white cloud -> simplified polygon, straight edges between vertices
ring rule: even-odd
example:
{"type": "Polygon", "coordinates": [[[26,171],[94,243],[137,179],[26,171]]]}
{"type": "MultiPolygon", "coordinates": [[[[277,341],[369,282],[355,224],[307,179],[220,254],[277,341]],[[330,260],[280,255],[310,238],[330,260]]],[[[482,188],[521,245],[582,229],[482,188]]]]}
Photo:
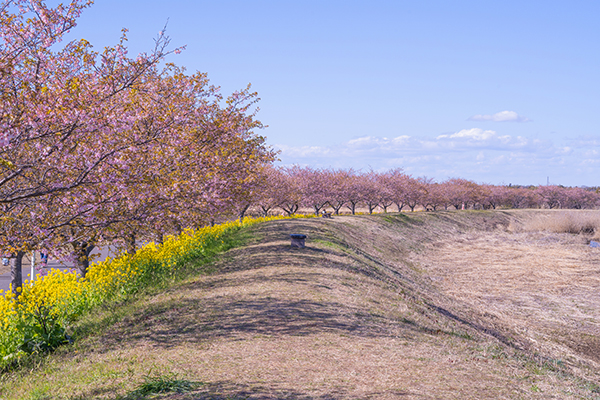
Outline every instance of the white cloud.
{"type": "Polygon", "coordinates": [[[523,136],[499,134],[495,131],[472,128],[430,137],[420,137],[404,135],[395,137],[371,136],[363,136],[329,146],[299,146],[275,145],[281,152],[280,157],[284,165],[296,164],[323,167],[386,170],[390,168],[400,167],[414,176],[428,176],[441,180],[455,176],[491,183],[507,182],[527,184],[543,183],[549,174],[565,184],[597,184],[596,172],[587,172],[576,176],[572,167],[578,165],[591,171],[594,165],[600,164],[598,147],[581,147],[573,144],[559,143],[523,136]],[[580,180],[574,182],[574,175],[580,180]]]}
{"type": "Polygon", "coordinates": [[[299,146],[297,147],[285,145],[275,145],[274,147],[279,150],[281,150],[282,154],[292,157],[320,157],[327,156],[331,155],[331,150],[328,148],[320,146],[299,146]]]}
{"type": "Polygon", "coordinates": [[[434,138],[420,138],[404,135],[391,138],[386,137],[368,136],[356,138],[331,146],[301,146],[275,145],[281,152],[282,158],[299,159],[308,158],[324,160],[331,159],[358,159],[362,157],[374,157],[390,160],[412,156],[446,156],[449,152],[462,153],[477,150],[479,155],[484,151],[513,151],[526,153],[539,152],[547,152],[553,146],[548,142],[517,136],[504,135],[499,136],[496,131],[477,128],[464,129],[454,133],[438,135],[434,138]]]}
{"type": "Polygon", "coordinates": [[[600,159],[586,159],[581,161],[581,165],[596,165],[600,164],[600,159]]]}
{"type": "Polygon", "coordinates": [[[484,130],[477,128],[471,129],[464,129],[460,131],[450,135],[441,135],[437,136],[437,139],[442,139],[449,138],[447,139],[459,138],[472,139],[480,141],[488,140],[496,136],[496,132],[491,130],[484,130]]]}
{"type": "Polygon", "coordinates": [[[390,139],[386,137],[380,137],[367,136],[363,137],[352,139],[347,142],[348,147],[355,148],[364,148],[362,149],[371,148],[377,148],[391,146],[397,147],[407,145],[410,139],[410,136],[400,136],[390,139]]]}
{"type": "Polygon", "coordinates": [[[480,114],[469,117],[468,120],[473,121],[483,121],[506,122],[527,122],[531,120],[523,116],[518,115],[515,111],[502,111],[491,115],[482,115],[480,114]]]}
{"type": "Polygon", "coordinates": [[[569,142],[571,142],[572,147],[577,148],[584,148],[586,149],[592,147],[600,147],[600,137],[596,136],[580,136],[580,137],[573,139],[569,139],[569,142]]]}
{"type": "Polygon", "coordinates": [[[559,147],[559,152],[564,154],[568,154],[572,153],[573,149],[571,147],[567,146],[564,147],[560,148],[559,147]]]}

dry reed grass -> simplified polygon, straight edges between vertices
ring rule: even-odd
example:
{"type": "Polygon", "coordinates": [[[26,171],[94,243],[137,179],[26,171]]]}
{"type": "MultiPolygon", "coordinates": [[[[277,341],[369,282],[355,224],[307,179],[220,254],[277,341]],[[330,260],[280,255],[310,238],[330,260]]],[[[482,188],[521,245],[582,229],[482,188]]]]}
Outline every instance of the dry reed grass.
{"type": "MultiPolygon", "coordinates": [[[[584,234],[594,239],[600,239],[600,211],[596,210],[542,210],[535,212],[529,211],[525,212],[520,220],[513,221],[512,230],[517,232],[540,231],[559,233],[584,234]]],[[[517,211],[516,215],[520,215],[517,211]]]]}
{"type": "Polygon", "coordinates": [[[568,234],[564,232],[592,234],[586,227],[599,227],[598,212],[529,212],[518,214],[511,227],[520,226],[517,232],[504,231],[470,232],[443,237],[429,246],[427,253],[413,258],[425,268],[435,284],[446,295],[485,317],[489,322],[505,327],[531,351],[569,366],[574,373],[596,382],[600,380],[600,292],[600,250],[588,246],[589,236],[568,234]]]}

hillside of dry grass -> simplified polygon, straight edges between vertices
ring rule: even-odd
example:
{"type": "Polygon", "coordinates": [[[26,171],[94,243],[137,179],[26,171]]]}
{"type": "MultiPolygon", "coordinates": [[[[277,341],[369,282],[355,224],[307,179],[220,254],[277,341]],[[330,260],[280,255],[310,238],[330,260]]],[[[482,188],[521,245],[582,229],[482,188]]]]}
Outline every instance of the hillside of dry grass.
{"type": "Polygon", "coordinates": [[[239,234],[245,245],[227,252],[206,274],[196,276],[163,292],[144,296],[130,304],[103,310],[78,324],[82,338],[31,368],[2,376],[1,399],[304,399],[561,399],[600,398],[599,386],[600,250],[586,246],[594,230],[577,234],[547,231],[527,225],[541,213],[495,211],[388,214],[268,222],[239,234]],[[145,394],[141,389],[160,382],[182,383],[181,389],[159,394],[145,394]],[[306,249],[291,249],[288,234],[308,234],[306,249]]]}
{"type": "Polygon", "coordinates": [[[485,314],[486,320],[500,325],[527,351],[567,366],[570,371],[596,381],[600,363],[600,253],[597,248],[589,248],[589,240],[598,238],[600,213],[589,211],[513,211],[507,230],[477,231],[466,232],[451,239],[441,237],[429,245],[424,255],[412,257],[420,263],[440,291],[455,301],[465,303],[464,309],[476,310],[485,314]]]}

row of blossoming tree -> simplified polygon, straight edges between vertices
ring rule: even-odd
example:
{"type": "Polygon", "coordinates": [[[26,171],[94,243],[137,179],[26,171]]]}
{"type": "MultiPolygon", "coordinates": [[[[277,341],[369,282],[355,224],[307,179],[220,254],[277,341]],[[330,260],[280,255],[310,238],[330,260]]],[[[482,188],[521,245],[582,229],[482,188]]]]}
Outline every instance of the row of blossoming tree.
{"type": "MultiPolygon", "coordinates": [[[[596,208],[600,203],[600,193],[590,188],[569,188],[555,185],[522,187],[518,186],[497,186],[486,184],[480,184],[464,179],[455,178],[440,182],[425,178],[415,178],[398,169],[382,172],[369,171],[365,172],[355,171],[351,169],[321,169],[295,166],[290,168],[278,168],[268,167],[264,169],[261,188],[257,190],[252,204],[256,211],[265,215],[276,210],[290,214],[297,212],[300,208],[311,209],[317,214],[328,209],[338,214],[343,210],[354,214],[359,206],[371,213],[377,209],[387,212],[391,209],[397,211],[421,209],[434,211],[456,209],[535,208],[596,208]]],[[[245,203],[243,210],[247,209],[250,203],[245,203]]]]}
{"type": "Polygon", "coordinates": [[[187,226],[203,226],[224,214],[230,214],[251,192],[259,170],[274,160],[274,153],[266,146],[264,138],[253,132],[262,126],[255,118],[257,96],[247,88],[224,98],[203,73],[187,74],[184,69],[165,62],[165,57],[181,49],[169,50],[169,38],[161,31],[151,51],[132,57],[128,54],[126,30],[117,44],[98,53],[85,39],[62,43],[63,35],[75,26],[78,15],[92,2],[77,0],[52,8],[40,0],[4,0],[0,5],[0,225],[0,249],[13,257],[13,291],[22,284],[21,265],[24,253],[34,250],[51,250],[73,258],[82,276],[86,274],[91,252],[98,243],[116,242],[132,249],[140,236],[160,239],[164,233],[178,231],[187,226]]]}
{"type": "Polygon", "coordinates": [[[51,8],[39,0],[5,0],[0,3],[0,225],[0,250],[13,256],[13,290],[22,285],[21,264],[25,253],[34,250],[51,250],[75,261],[81,276],[86,276],[92,250],[99,244],[114,243],[133,252],[138,238],[161,240],[164,233],[176,233],[187,227],[198,227],[235,216],[243,217],[250,209],[267,215],[277,209],[290,215],[305,207],[318,213],[329,207],[336,213],[346,208],[354,214],[358,207],[386,210],[445,209],[513,207],[588,208],[598,205],[598,194],[589,190],[551,186],[524,188],[483,185],[458,178],[439,183],[423,178],[414,178],[397,169],[383,173],[295,167],[278,169],[270,165],[276,156],[254,130],[263,127],[255,117],[257,96],[247,88],[224,98],[202,73],[190,74],[173,64],[164,63],[166,56],[181,49],[170,50],[168,37],[160,33],[151,52],[129,57],[125,30],[119,43],[98,53],[85,39],[62,44],[63,35],[75,26],[79,14],[92,2],[77,0],[51,8]]]}

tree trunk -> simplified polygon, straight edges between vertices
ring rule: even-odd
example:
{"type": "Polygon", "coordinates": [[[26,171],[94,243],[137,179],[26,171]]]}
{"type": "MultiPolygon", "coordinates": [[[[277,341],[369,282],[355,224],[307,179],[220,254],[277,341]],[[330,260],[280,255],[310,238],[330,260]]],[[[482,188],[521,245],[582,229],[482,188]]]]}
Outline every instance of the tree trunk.
{"type": "MultiPolygon", "coordinates": [[[[176,232],[176,236],[180,235],[182,233],[183,229],[180,224],[176,221],[175,220],[173,224],[176,232]]],[[[215,219],[211,220],[211,226],[214,226],[214,220],[215,219]]]]}
{"type": "Polygon", "coordinates": [[[321,209],[324,208],[324,205],[319,205],[313,204],[313,208],[315,212],[315,215],[318,216],[319,216],[320,212],[321,209]]]}
{"type": "Polygon", "coordinates": [[[243,221],[243,219],[247,210],[249,209],[250,205],[249,203],[248,205],[244,206],[240,212],[239,215],[239,219],[240,225],[243,221]]]}
{"type": "Polygon", "coordinates": [[[293,215],[298,209],[300,207],[296,204],[291,204],[288,206],[284,206],[286,205],[281,206],[282,208],[286,213],[289,216],[293,215]]]}
{"type": "Polygon", "coordinates": [[[378,205],[378,202],[377,204],[367,203],[368,208],[369,212],[369,214],[372,214],[374,210],[378,205]]]}
{"type": "Polygon", "coordinates": [[[137,249],[136,244],[136,237],[135,233],[131,233],[127,235],[126,239],[127,253],[130,255],[136,254],[135,253],[137,249]]]}
{"type": "Polygon", "coordinates": [[[20,295],[23,283],[22,274],[22,260],[25,252],[21,251],[17,251],[11,270],[11,275],[12,291],[16,298],[20,295]]]}
{"type": "Polygon", "coordinates": [[[155,234],[155,238],[154,240],[155,244],[160,245],[162,245],[164,241],[164,234],[160,232],[158,232],[155,234]]]}
{"type": "Polygon", "coordinates": [[[262,212],[263,210],[263,215],[264,217],[268,217],[268,214],[271,208],[270,206],[264,207],[266,206],[261,206],[262,212]]]}
{"type": "Polygon", "coordinates": [[[354,202],[350,201],[350,205],[345,206],[351,211],[352,215],[355,215],[355,211],[357,203],[358,202],[354,202]]]}
{"type": "Polygon", "coordinates": [[[84,242],[73,244],[76,264],[77,269],[81,277],[83,278],[86,276],[89,265],[89,256],[94,249],[95,245],[84,242]]]}
{"type": "Polygon", "coordinates": [[[339,210],[344,206],[345,202],[341,202],[337,201],[339,202],[329,202],[329,203],[334,210],[335,211],[335,215],[339,215],[339,210]]]}

